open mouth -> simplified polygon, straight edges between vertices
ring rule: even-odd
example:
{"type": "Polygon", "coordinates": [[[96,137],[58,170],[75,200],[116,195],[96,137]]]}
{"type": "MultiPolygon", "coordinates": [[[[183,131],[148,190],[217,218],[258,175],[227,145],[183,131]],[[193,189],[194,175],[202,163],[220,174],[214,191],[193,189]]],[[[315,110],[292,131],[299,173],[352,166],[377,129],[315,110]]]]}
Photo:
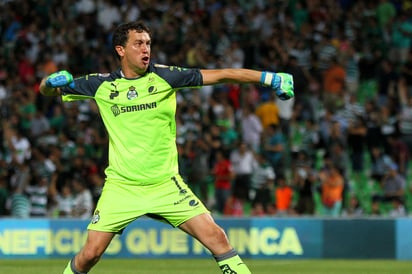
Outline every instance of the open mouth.
{"type": "Polygon", "coordinates": [[[142,60],[144,63],[148,63],[150,59],[149,57],[143,57],[142,60]]]}

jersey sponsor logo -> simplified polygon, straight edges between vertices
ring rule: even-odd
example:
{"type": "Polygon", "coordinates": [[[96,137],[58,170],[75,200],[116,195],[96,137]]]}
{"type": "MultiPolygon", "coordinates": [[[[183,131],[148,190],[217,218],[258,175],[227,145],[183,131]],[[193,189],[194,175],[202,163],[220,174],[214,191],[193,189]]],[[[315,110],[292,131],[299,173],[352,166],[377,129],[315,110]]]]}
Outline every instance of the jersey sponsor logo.
{"type": "Polygon", "coordinates": [[[228,264],[223,264],[225,265],[221,265],[220,267],[223,273],[224,274],[237,274],[237,272],[231,269],[228,264]]]}
{"type": "Polygon", "coordinates": [[[111,110],[115,117],[119,115],[121,113],[120,111],[120,107],[119,109],[118,105],[113,105],[111,108],[111,110]]]}
{"type": "Polygon", "coordinates": [[[136,99],[138,96],[138,94],[135,87],[134,86],[130,86],[132,87],[129,87],[129,89],[127,93],[127,98],[130,100],[136,99]]]}
{"type": "Polygon", "coordinates": [[[141,111],[157,108],[157,102],[153,102],[149,103],[141,104],[129,106],[123,106],[119,107],[118,105],[114,105],[111,107],[112,113],[116,116],[120,115],[122,113],[132,112],[141,111]]]}

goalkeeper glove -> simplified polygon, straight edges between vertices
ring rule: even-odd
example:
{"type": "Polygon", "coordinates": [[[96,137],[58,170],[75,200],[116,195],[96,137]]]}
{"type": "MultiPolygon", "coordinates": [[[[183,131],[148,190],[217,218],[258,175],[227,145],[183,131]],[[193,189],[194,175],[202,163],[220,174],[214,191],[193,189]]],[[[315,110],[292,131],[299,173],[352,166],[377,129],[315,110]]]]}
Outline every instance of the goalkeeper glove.
{"type": "Polygon", "coordinates": [[[68,86],[71,88],[75,87],[72,74],[64,70],[62,70],[54,73],[48,76],[45,83],[47,87],[54,88],[68,86]]]}
{"type": "Polygon", "coordinates": [[[265,86],[270,86],[275,92],[278,97],[282,100],[287,100],[294,97],[294,88],[293,77],[291,74],[285,73],[277,73],[269,72],[263,71],[265,72],[262,72],[260,83],[265,86]]]}

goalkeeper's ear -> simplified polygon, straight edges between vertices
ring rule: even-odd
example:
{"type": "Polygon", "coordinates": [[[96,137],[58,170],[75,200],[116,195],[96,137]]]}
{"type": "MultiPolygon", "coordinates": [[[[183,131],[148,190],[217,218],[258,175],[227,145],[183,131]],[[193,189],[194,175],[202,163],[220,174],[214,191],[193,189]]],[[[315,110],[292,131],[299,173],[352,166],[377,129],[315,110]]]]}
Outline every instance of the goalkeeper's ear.
{"type": "Polygon", "coordinates": [[[58,88],[48,87],[46,84],[47,77],[46,77],[44,78],[43,78],[40,84],[40,85],[39,89],[41,94],[45,96],[57,96],[61,95],[61,93],[60,88],[58,88]]]}

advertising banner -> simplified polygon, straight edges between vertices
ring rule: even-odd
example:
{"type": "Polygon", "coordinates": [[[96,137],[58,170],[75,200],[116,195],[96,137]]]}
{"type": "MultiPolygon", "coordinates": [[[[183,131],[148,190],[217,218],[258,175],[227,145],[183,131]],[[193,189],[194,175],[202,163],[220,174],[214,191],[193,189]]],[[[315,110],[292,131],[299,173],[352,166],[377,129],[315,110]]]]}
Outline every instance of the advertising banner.
{"type": "MultiPolygon", "coordinates": [[[[225,230],[231,242],[239,253],[245,258],[318,258],[322,256],[322,224],[319,220],[309,219],[244,218],[246,219],[220,219],[216,220],[225,230]]],[[[87,221],[59,219],[30,219],[26,220],[0,219],[0,258],[48,258],[69,257],[74,255],[81,247],[85,241],[87,234],[87,221]]],[[[105,253],[109,257],[165,257],[169,258],[198,257],[204,257],[209,256],[209,252],[200,243],[181,231],[166,224],[146,218],[141,218],[126,228],[122,234],[115,237],[105,253]]]]}

